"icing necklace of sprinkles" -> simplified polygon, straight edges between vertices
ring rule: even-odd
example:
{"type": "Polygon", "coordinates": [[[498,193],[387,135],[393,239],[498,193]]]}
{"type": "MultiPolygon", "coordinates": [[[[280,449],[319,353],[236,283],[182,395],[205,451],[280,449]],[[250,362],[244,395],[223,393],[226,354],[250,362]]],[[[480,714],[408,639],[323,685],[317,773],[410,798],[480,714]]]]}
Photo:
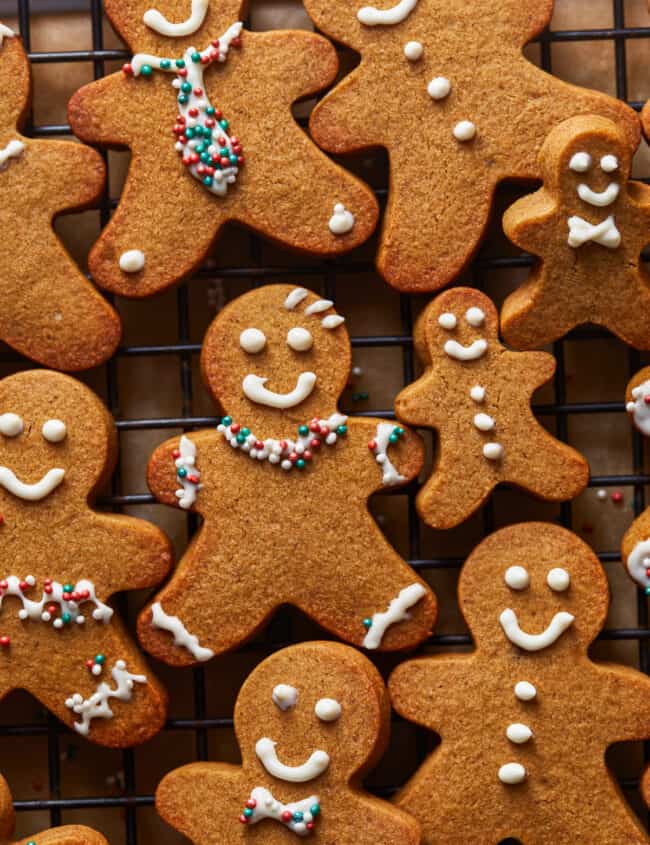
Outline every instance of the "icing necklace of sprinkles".
{"type": "MultiPolygon", "coordinates": [[[[33,601],[24,594],[36,585],[36,579],[31,575],[22,580],[13,575],[0,581],[0,611],[5,596],[15,596],[21,600],[22,606],[17,615],[22,620],[37,620],[47,623],[51,622],[53,627],[58,630],[73,622],[82,625],[87,620],[80,610],[82,603],[91,602],[95,605],[92,615],[96,621],[110,622],[114,610],[97,599],[94,585],[89,580],[82,580],[75,584],[61,584],[51,579],[44,579],[43,594],[40,601],[33,601]]],[[[0,644],[8,646],[9,642],[0,644]]]]}
{"type": "Polygon", "coordinates": [[[339,438],[347,434],[347,416],[336,413],[326,420],[312,419],[309,424],[303,424],[298,427],[298,437],[296,441],[288,438],[281,440],[271,439],[261,440],[247,428],[233,422],[231,417],[224,416],[216,429],[225,436],[232,447],[247,452],[250,458],[280,466],[283,470],[304,469],[322,445],[334,446],[339,438]]]}
{"type": "Polygon", "coordinates": [[[254,824],[266,818],[273,819],[282,823],[293,832],[301,836],[306,836],[314,829],[316,820],[321,812],[318,796],[311,796],[303,800],[285,805],[275,799],[270,791],[263,787],[256,787],[252,791],[239,818],[240,823],[245,825],[254,824]]]}
{"type": "Polygon", "coordinates": [[[230,47],[240,47],[243,23],[237,22],[230,26],[220,38],[214,40],[202,53],[190,46],[181,59],[162,58],[146,54],[135,54],[130,63],[123,66],[124,75],[151,78],[154,69],[177,74],[171,85],[178,90],[179,113],[173,127],[173,133],[176,138],[175,146],[187,170],[211,192],[220,196],[225,196],[229,186],[235,183],[240,168],[244,163],[243,149],[239,140],[229,134],[229,123],[220,110],[210,103],[204,84],[204,69],[214,62],[225,62],[230,47]]]}

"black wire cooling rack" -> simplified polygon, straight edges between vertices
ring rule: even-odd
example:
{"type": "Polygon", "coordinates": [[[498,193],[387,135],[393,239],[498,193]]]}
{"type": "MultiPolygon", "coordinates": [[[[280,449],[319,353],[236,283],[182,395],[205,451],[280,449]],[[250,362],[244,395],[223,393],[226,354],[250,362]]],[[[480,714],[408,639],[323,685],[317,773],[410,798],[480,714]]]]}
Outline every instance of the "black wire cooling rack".
{"type": "MultiPolygon", "coordinates": [[[[105,367],[105,392],[120,433],[137,430],[189,429],[213,425],[217,417],[193,416],[193,365],[201,345],[190,341],[190,294],[185,283],[176,292],[177,340],[161,345],[124,345],[105,367]],[[137,357],[167,356],[176,363],[171,372],[180,380],[181,400],[178,415],[151,419],[121,417],[117,369],[119,360],[137,357]]],[[[65,811],[99,809],[123,813],[125,844],[132,845],[146,841],[138,832],[137,809],[154,804],[151,790],[139,792],[134,750],[122,751],[124,787],[120,795],[75,798],[62,795],[61,750],[67,731],[52,715],[40,722],[3,724],[0,714],[0,737],[46,736],[47,746],[49,799],[15,800],[16,811],[48,810],[52,827],[60,824],[65,811]]],[[[211,272],[236,290],[238,285],[304,279],[328,297],[336,300],[337,282],[345,275],[347,286],[357,277],[373,273],[372,265],[354,255],[331,261],[315,261],[295,267],[287,256],[286,266],[264,265],[262,240],[250,234],[247,266],[223,266],[211,272]]],[[[627,47],[631,39],[647,39],[650,49],[650,27],[627,27],[625,0],[612,0],[613,22],[612,28],[547,31],[538,39],[541,67],[552,72],[552,45],[571,42],[610,41],[614,50],[616,95],[638,111],[643,103],[628,100],[627,47]]],[[[104,48],[102,0],[76,0],[74,8],[88,11],[92,34],[92,49],[66,52],[32,52],[31,25],[38,1],[7,0],[1,8],[6,17],[17,12],[22,37],[33,64],[79,62],[92,63],[94,78],[103,77],[108,62],[123,61],[129,56],[124,50],[104,48]]],[[[576,415],[625,414],[624,401],[567,402],[567,374],[564,340],[552,348],[557,361],[553,401],[535,407],[538,414],[553,421],[557,436],[568,442],[570,419],[576,415]]],[[[209,731],[232,730],[232,718],[210,718],[204,667],[192,670],[193,718],[169,718],[164,731],[193,731],[195,738],[195,759],[207,760],[209,731]]],[[[403,383],[412,382],[415,372],[412,338],[412,300],[406,296],[399,297],[402,331],[398,334],[352,337],[353,347],[401,350],[403,383]]],[[[421,528],[414,506],[417,484],[391,494],[406,498],[408,521],[408,556],[412,567],[422,572],[459,569],[463,561],[459,556],[429,557],[422,553],[421,528]]],[[[631,473],[592,476],[589,487],[608,488],[625,486],[633,490],[633,513],[638,516],[645,507],[645,486],[650,484],[650,476],[644,470],[642,438],[635,432],[632,437],[631,473]]],[[[625,627],[608,628],[600,635],[603,640],[630,640],[637,644],[638,668],[650,674],[650,657],[647,600],[640,589],[637,593],[636,621],[625,627]]],[[[103,507],[119,509],[129,506],[154,504],[153,496],[124,489],[119,472],[113,478],[111,490],[100,502],[103,507]]],[[[480,252],[471,269],[479,277],[492,270],[526,268],[532,263],[527,255],[489,255],[480,252]]],[[[262,655],[296,638],[291,612],[282,613],[266,632],[260,650],[262,655]]],[[[400,736],[407,736],[415,749],[415,762],[422,759],[433,743],[430,738],[412,726],[400,724],[400,736]]],[[[467,634],[444,634],[431,637],[428,646],[438,650],[472,644],[467,634]]],[[[67,124],[31,125],[25,131],[36,137],[64,136],[71,133],[67,124]]],[[[101,225],[107,222],[117,200],[106,192],[98,208],[101,225]]],[[[63,0],[48,0],[37,7],[51,14],[68,11],[72,7],[63,0]]],[[[373,785],[374,791],[388,798],[398,787],[389,773],[381,783],[373,785]]],[[[571,333],[570,340],[589,340],[607,337],[605,332],[589,328],[571,333]]],[[[484,535],[494,530],[495,517],[492,505],[485,506],[482,515],[484,535]]],[[[567,503],[560,506],[559,522],[572,528],[572,505],[567,503]]],[[[642,366],[639,352],[627,351],[629,376],[642,366]]],[[[392,409],[354,409],[352,413],[393,417],[392,409]]],[[[618,562],[618,551],[596,549],[602,563],[618,562]]],[[[633,792],[638,785],[638,777],[621,780],[622,789],[633,792]]],[[[188,519],[188,536],[197,527],[191,515],[188,519]]],[[[380,202],[385,200],[386,188],[376,189],[380,202]]],[[[205,268],[198,277],[210,279],[211,271],[205,268]]],[[[650,760],[650,747],[645,747],[644,760],[650,760]]]]}

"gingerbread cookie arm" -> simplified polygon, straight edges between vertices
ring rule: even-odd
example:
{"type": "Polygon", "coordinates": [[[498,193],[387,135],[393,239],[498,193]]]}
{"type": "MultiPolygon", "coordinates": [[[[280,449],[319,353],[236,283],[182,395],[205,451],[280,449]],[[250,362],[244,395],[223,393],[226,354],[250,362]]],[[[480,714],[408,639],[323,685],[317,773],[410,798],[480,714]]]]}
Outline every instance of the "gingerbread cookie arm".
{"type": "Polygon", "coordinates": [[[133,83],[120,72],[104,77],[81,88],[73,95],[68,104],[68,120],[76,136],[88,143],[120,147],[128,146],[134,141],[133,126],[133,83]]]}
{"type": "Polygon", "coordinates": [[[241,828],[238,818],[241,814],[244,803],[249,796],[251,787],[245,780],[240,767],[221,763],[194,763],[175,769],[167,774],[158,785],[155,798],[157,812],[171,826],[182,833],[196,845],[201,845],[208,841],[220,842],[224,845],[233,845],[242,841],[241,828]],[[222,839],[224,818],[231,820],[232,828],[232,837],[226,840],[222,839]],[[207,814],[196,812],[195,807],[211,807],[215,811],[207,814]],[[210,821],[214,814],[214,822],[210,821]]]}
{"type": "Polygon", "coordinates": [[[373,492],[389,487],[403,485],[416,478],[423,467],[425,455],[423,442],[418,434],[396,422],[374,418],[355,418],[348,421],[349,433],[354,439],[354,447],[367,450],[377,466],[377,473],[371,472],[369,479],[373,492]]]}
{"type": "Polygon", "coordinates": [[[351,798],[350,802],[358,818],[372,819],[372,825],[354,837],[354,841],[359,845],[376,845],[376,843],[399,843],[399,845],[420,845],[422,838],[421,826],[417,820],[411,815],[386,802],[357,792],[351,798]]]}
{"type": "Polygon", "coordinates": [[[504,232],[511,242],[534,255],[539,255],[543,248],[548,248],[549,225],[558,210],[557,204],[546,190],[542,188],[535,193],[521,198],[508,208],[503,215],[502,222],[504,232]]]}
{"type": "Polygon", "coordinates": [[[476,669],[473,655],[444,655],[433,658],[427,657],[406,661],[394,669],[389,679],[388,686],[393,708],[405,719],[445,735],[450,727],[454,726],[466,710],[465,700],[468,692],[476,684],[476,669]]]}
{"type": "MultiPolygon", "coordinates": [[[[650,695],[650,679],[637,671],[622,665],[599,663],[595,666],[598,671],[598,683],[603,685],[603,701],[616,701],[616,719],[602,727],[609,743],[644,739],[650,736],[650,716],[647,705],[650,695]]],[[[593,717],[597,722],[597,715],[593,717]]]]}
{"type": "Polygon", "coordinates": [[[165,504],[199,512],[202,499],[197,493],[206,485],[207,480],[205,476],[206,468],[201,466],[200,457],[203,450],[213,450],[219,442],[219,437],[216,431],[206,431],[192,432],[171,439],[158,446],[150,458],[147,470],[147,482],[150,490],[157,499],[165,504]]]}
{"type": "Polygon", "coordinates": [[[437,529],[448,529],[454,527],[462,522],[485,502],[498,482],[499,478],[492,478],[486,474],[477,477],[467,471],[467,466],[463,456],[464,444],[460,444],[458,448],[451,449],[452,444],[447,442],[433,473],[417,495],[416,503],[421,519],[428,525],[437,529]]]}
{"type": "Polygon", "coordinates": [[[80,544],[77,555],[99,573],[107,560],[111,562],[106,585],[107,595],[126,589],[139,589],[153,586],[162,581],[171,566],[173,557],[171,543],[160,529],[142,519],[118,514],[102,514],[92,513],[88,519],[79,521],[80,544]],[[84,553],[85,546],[89,550],[84,553]],[[93,561],[93,557],[100,558],[93,561]]]}
{"type": "Polygon", "coordinates": [[[361,73],[360,69],[356,69],[341,82],[334,91],[327,95],[316,105],[311,114],[309,124],[310,133],[320,147],[332,153],[347,153],[380,145],[380,138],[376,124],[369,119],[366,104],[358,98],[358,86],[361,73]]]}

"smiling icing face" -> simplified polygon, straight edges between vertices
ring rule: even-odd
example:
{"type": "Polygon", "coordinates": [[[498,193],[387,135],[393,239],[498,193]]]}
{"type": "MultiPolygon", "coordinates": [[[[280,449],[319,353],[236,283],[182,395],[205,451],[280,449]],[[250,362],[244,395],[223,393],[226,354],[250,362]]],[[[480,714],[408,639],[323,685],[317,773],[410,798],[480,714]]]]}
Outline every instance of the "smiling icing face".
{"type": "MultiPolygon", "coordinates": [[[[426,329],[426,345],[440,351],[450,363],[458,363],[469,364],[483,360],[488,354],[491,344],[497,343],[496,320],[496,312],[490,300],[477,290],[474,301],[469,303],[451,290],[439,296],[436,301],[437,306],[429,318],[426,329]]],[[[422,352],[424,359],[431,358],[431,351],[418,347],[418,354],[422,352]]]]}
{"type": "Polygon", "coordinates": [[[349,340],[343,318],[333,312],[333,303],[301,288],[278,285],[254,290],[228,305],[215,320],[207,334],[202,355],[203,372],[212,391],[229,416],[262,436],[287,436],[292,433],[288,427],[296,423],[304,423],[315,417],[326,418],[335,410],[336,402],[346,383],[350,364],[349,340]]]}
{"type": "Polygon", "coordinates": [[[111,434],[105,417],[99,414],[93,401],[88,401],[88,389],[69,377],[56,373],[36,371],[20,373],[0,381],[0,494],[17,503],[36,503],[61,494],[64,488],[69,492],[76,489],[84,497],[92,487],[99,474],[111,434]],[[47,395],[47,401],[37,399],[33,386],[41,378],[48,381],[48,390],[40,392],[40,396],[47,395]],[[81,421],[84,433],[80,435],[77,421],[81,421]],[[86,426],[92,429],[92,433],[86,432],[86,426]]]}
{"type": "Polygon", "coordinates": [[[595,556],[575,537],[553,526],[552,542],[546,541],[547,528],[540,529],[539,543],[531,544],[529,526],[512,526],[511,543],[492,548],[488,538],[469,558],[461,575],[460,592],[463,612],[480,649],[502,658],[520,660],[546,654],[551,649],[554,656],[568,649],[585,651],[604,623],[608,602],[608,590],[606,577],[595,556]],[[519,531],[526,541],[518,542],[519,531]]]}

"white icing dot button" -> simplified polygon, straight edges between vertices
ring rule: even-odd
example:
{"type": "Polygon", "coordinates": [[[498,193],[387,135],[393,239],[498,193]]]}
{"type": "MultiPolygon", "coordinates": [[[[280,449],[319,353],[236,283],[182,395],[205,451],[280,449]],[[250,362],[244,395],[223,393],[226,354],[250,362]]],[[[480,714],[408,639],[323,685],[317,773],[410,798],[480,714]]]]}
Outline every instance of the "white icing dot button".
{"type": "Polygon", "coordinates": [[[456,139],[461,142],[467,142],[473,139],[476,135],[477,130],[475,125],[472,121],[464,120],[456,124],[453,130],[453,134],[456,139]]]}
{"type": "Polygon", "coordinates": [[[487,443],[483,446],[483,454],[485,458],[489,460],[496,461],[502,458],[504,450],[502,445],[495,442],[487,443]]]}
{"type": "Polygon", "coordinates": [[[527,742],[532,738],[533,734],[532,730],[527,725],[520,723],[513,723],[508,726],[506,733],[508,740],[515,744],[523,744],[527,742]]]}
{"type": "Polygon", "coordinates": [[[514,692],[517,699],[528,702],[535,699],[537,695],[537,691],[534,685],[526,681],[518,681],[514,688],[514,692]]]}
{"type": "Polygon", "coordinates": [[[339,235],[345,234],[351,231],[355,222],[355,217],[350,211],[349,212],[341,202],[334,205],[333,214],[329,221],[328,226],[333,235],[339,235]]]}
{"type": "Polygon", "coordinates": [[[403,52],[405,56],[408,60],[413,62],[417,61],[422,57],[424,48],[420,42],[416,41],[410,41],[405,44],[403,52]]]}
{"type": "Polygon", "coordinates": [[[474,385],[470,390],[470,396],[473,401],[477,403],[481,403],[485,400],[486,392],[485,388],[479,385],[474,385]]]}
{"type": "Polygon", "coordinates": [[[446,330],[452,330],[456,327],[457,323],[457,318],[453,313],[449,312],[445,312],[439,316],[438,321],[439,325],[446,330]]]}
{"type": "Polygon", "coordinates": [[[521,764],[515,763],[509,763],[500,767],[498,774],[499,780],[503,783],[509,785],[519,784],[525,780],[527,776],[526,769],[521,764]]]}
{"type": "Polygon", "coordinates": [[[564,568],[555,568],[550,570],[547,576],[547,585],[553,590],[557,592],[563,592],[569,587],[570,581],[570,575],[564,568]]]}
{"type": "Polygon", "coordinates": [[[451,93],[451,83],[447,78],[441,76],[433,78],[428,84],[427,91],[430,97],[435,100],[440,100],[445,98],[451,93]]]}
{"type": "Polygon", "coordinates": [[[529,574],[524,567],[515,565],[508,568],[505,573],[504,578],[506,585],[512,589],[517,590],[522,590],[528,587],[530,582],[529,574]]]}
{"type": "Polygon", "coordinates": [[[126,273],[136,273],[142,271],[145,265],[145,254],[140,250],[135,249],[123,252],[119,260],[119,265],[121,270],[126,273]]]}
{"type": "Polygon", "coordinates": [[[494,418],[484,413],[479,413],[474,416],[474,424],[477,429],[484,432],[492,431],[495,427],[496,424],[494,418]]]}

